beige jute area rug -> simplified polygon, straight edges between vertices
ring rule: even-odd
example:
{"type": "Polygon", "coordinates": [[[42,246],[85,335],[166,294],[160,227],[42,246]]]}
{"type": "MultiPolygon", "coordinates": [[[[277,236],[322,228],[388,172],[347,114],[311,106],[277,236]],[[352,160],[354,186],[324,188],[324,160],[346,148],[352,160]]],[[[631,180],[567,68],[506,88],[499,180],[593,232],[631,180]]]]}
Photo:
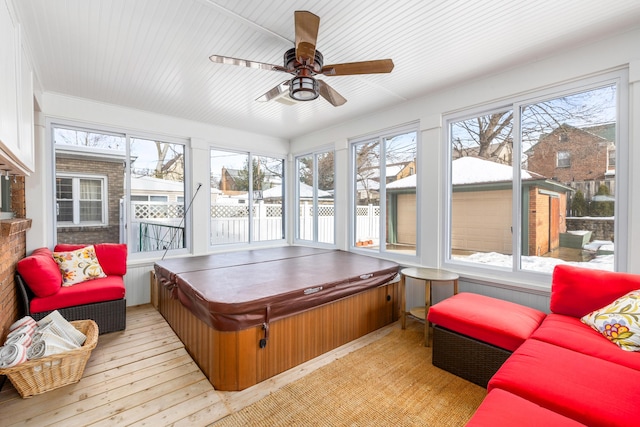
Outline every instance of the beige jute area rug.
{"type": "Polygon", "coordinates": [[[257,402],[215,423],[215,427],[237,426],[464,426],[486,395],[485,389],[431,365],[431,349],[423,346],[423,326],[413,321],[404,331],[396,327],[384,337],[331,363],[288,385],[257,402]]]}

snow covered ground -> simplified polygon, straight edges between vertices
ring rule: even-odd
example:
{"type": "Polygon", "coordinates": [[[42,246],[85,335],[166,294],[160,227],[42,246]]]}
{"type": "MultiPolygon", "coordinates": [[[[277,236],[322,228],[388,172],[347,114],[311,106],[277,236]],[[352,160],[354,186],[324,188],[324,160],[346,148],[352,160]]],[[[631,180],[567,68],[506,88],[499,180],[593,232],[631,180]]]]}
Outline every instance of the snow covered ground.
{"type": "MultiPolygon", "coordinates": [[[[522,269],[526,270],[551,273],[556,264],[567,264],[581,267],[612,271],[614,267],[614,255],[611,254],[597,256],[589,262],[572,262],[550,257],[526,256],[522,256],[522,269]]],[[[466,256],[462,255],[455,255],[451,257],[457,260],[489,265],[511,268],[513,264],[512,256],[492,252],[490,253],[478,253],[466,256]]],[[[593,241],[584,248],[595,252],[598,248],[613,252],[613,243],[609,241],[593,241]]]]}

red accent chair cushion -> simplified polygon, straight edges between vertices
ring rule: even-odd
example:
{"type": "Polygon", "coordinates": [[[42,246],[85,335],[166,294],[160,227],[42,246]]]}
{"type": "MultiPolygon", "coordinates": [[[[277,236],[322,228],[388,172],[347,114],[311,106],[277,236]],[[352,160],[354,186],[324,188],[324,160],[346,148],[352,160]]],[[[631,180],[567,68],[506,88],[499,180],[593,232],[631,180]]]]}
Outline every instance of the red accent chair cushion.
{"type": "Polygon", "coordinates": [[[107,276],[109,277],[96,279],[76,284],[69,287],[61,287],[57,293],[43,298],[35,297],[30,301],[30,311],[33,313],[38,313],[58,309],[94,303],[121,299],[125,297],[125,286],[122,276],[107,276]]]}
{"type": "Polygon", "coordinates": [[[516,350],[489,381],[488,391],[498,388],[508,391],[534,403],[590,426],[625,426],[636,425],[640,417],[640,406],[635,402],[640,394],[640,372],[626,367],[534,339],[529,339],[516,350]]]}
{"type": "Polygon", "coordinates": [[[433,323],[456,332],[510,351],[516,350],[533,332],[540,324],[547,314],[538,310],[507,301],[472,293],[459,293],[434,305],[429,309],[428,320],[433,323]]]}
{"type": "Polygon", "coordinates": [[[24,258],[18,261],[16,268],[21,277],[23,278],[26,284],[37,297],[46,297],[54,294],[60,290],[62,282],[62,276],[59,268],[52,256],[52,252],[47,248],[40,248],[33,251],[31,255],[24,258]]]}
{"type": "Polygon", "coordinates": [[[558,265],[553,269],[550,308],[553,313],[562,314],[574,317],[580,318],[593,311],[603,307],[629,292],[640,288],[640,275],[589,269],[567,265],[558,265]]]}
{"type": "MultiPolygon", "coordinates": [[[[112,275],[124,276],[126,274],[127,262],[127,244],[104,243],[94,245],[97,258],[105,274],[109,276],[112,275]]],[[[66,252],[84,248],[87,244],[57,244],[54,249],[55,252],[66,252]]]]}
{"type": "Polygon", "coordinates": [[[565,427],[580,427],[585,425],[536,404],[506,391],[499,389],[493,389],[488,394],[473,416],[466,425],[466,427],[539,427],[544,426],[565,427]]]}

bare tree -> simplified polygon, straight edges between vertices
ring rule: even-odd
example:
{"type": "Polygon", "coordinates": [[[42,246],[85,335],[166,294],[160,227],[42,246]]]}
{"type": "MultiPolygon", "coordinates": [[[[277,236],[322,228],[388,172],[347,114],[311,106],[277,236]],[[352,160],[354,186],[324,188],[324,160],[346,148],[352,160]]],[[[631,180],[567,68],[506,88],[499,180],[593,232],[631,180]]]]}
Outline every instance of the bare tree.
{"type": "MultiPolygon", "coordinates": [[[[608,86],[593,90],[526,105],[522,108],[520,128],[523,147],[523,152],[534,145],[540,137],[565,124],[576,126],[584,126],[590,124],[607,122],[615,120],[615,86],[608,86]]],[[[454,158],[471,156],[495,160],[505,146],[513,146],[513,110],[508,110],[497,112],[454,123],[452,129],[451,141],[454,158]]]]}
{"type": "Polygon", "coordinates": [[[113,150],[124,151],[125,137],[118,135],[113,135],[72,129],[56,128],[54,132],[54,142],[57,144],[62,144],[113,150]]]}
{"type": "MultiPolygon", "coordinates": [[[[330,151],[317,156],[317,176],[318,188],[321,190],[333,190],[335,177],[334,170],[334,151],[330,151]]],[[[299,171],[300,175],[300,181],[310,186],[313,186],[314,162],[314,156],[307,156],[299,159],[300,164],[301,166],[299,171]]]]}

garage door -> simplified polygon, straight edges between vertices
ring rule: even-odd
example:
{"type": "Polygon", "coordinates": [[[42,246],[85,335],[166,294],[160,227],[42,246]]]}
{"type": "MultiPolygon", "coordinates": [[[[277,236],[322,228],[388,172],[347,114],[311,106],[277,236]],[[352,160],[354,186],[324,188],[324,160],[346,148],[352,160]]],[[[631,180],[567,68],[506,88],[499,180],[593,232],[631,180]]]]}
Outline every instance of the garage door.
{"type": "Polygon", "coordinates": [[[397,200],[398,217],[397,232],[397,242],[400,244],[405,244],[416,245],[416,229],[417,225],[416,216],[416,193],[412,194],[399,194],[397,200]]]}
{"type": "Polygon", "coordinates": [[[512,254],[511,229],[511,190],[497,190],[495,191],[484,191],[454,192],[452,199],[452,250],[464,252],[497,252],[503,254],[512,254]]]}

